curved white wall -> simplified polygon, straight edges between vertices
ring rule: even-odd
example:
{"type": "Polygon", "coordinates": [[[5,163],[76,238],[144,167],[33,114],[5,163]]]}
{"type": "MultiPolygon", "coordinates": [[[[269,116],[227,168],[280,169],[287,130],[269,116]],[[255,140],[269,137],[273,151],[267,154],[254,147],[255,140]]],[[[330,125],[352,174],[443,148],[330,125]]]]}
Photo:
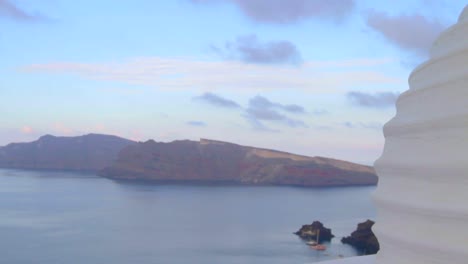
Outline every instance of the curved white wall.
{"type": "Polygon", "coordinates": [[[374,230],[379,240],[381,248],[376,260],[376,264],[424,264],[437,263],[464,264],[468,263],[468,5],[460,16],[458,23],[443,32],[434,43],[430,53],[430,59],[415,69],[409,79],[410,89],[401,95],[397,102],[397,115],[384,126],[385,144],[382,156],[374,163],[379,177],[379,183],[375,196],[378,212],[378,216],[374,230]]]}

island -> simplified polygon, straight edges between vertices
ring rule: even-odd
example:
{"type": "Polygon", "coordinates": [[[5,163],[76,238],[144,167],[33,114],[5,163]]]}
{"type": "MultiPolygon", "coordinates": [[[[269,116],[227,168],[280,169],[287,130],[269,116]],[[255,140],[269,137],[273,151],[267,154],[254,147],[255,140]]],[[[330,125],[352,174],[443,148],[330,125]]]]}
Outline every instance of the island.
{"type": "Polygon", "coordinates": [[[364,185],[376,185],[377,177],[373,168],[345,161],[321,157],[308,157],[279,151],[245,146],[216,140],[202,139],[198,141],[182,140],[167,143],[151,140],[130,145],[121,150],[116,161],[98,173],[102,176],[113,179],[126,180],[140,180],[174,182],[203,182],[230,183],[252,185],[284,185],[314,187],[364,185]]]}
{"type": "Polygon", "coordinates": [[[89,134],[84,136],[64,137],[46,135],[33,142],[19,143],[12,143],[0,148],[0,168],[88,171],[107,178],[117,180],[143,180],[157,182],[194,183],[213,183],[253,185],[282,185],[314,187],[369,185],[376,185],[378,179],[372,167],[330,158],[302,156],[280,151],[246,146],[216,140],[202,139],[198,141],[180,140],[166,143],[149,140],[145,142],[138,142],[111,135],[89,134]]]}

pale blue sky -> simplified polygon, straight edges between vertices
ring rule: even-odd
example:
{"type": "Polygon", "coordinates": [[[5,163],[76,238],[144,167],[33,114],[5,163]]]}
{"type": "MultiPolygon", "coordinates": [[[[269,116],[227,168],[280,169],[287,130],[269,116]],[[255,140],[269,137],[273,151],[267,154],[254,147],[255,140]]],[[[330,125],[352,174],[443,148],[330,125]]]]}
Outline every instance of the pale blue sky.
{"type": "Polygon", "coordinates": [[[0,146],[15,141],[31,141],[43,134],[76,135],[91,133],[106,133],[139,140],[169,141],[179,139],[211,138],[243,144],[277,149],[300,154],[326,156],[370,164],[379,156],[383,145],[381,126],[394,115],[393,103],[397,94],[407,89],[406,79],[412,68],[427,57],[428,45],[439,32],[455,22],[466,0],[444,1],[429,0],[393,1],[339,0],[220,0],[129,1],[0,0],[0,146]],[[228,107],[227,101],[234,103],[235,107],[228,107]]]}

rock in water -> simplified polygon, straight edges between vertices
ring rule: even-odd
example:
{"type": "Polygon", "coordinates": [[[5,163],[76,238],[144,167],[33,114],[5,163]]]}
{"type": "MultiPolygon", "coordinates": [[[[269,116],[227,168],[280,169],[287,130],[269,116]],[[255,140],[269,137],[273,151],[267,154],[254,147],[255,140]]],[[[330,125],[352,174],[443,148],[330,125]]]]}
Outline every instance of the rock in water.
{"type": "Polygon", "coordinates": [[[358,249],[363,251],[365,255],[375,254],[379,251],[380,247],[377,239],[372,230],[372,226],[373,226],[375,222],[370,220],[358,224],[356,231],[352,232],[350,236],[342,238],[341,241],[342,243],[349,244],[353,246],[358,249]]]}
{"type": "Polygon", "coordinates": [[[331,231],[331,229],[324,227],[322,223],[319,221],[315,221],[310,225],[303,225],[300,230],[294,233],[300,237],[305,240],[316,240],[317,238],[317,231],[319,231],[319,239],[318,243],[320,243],[324,241],[330,241],[334,236],[331,231]]]}

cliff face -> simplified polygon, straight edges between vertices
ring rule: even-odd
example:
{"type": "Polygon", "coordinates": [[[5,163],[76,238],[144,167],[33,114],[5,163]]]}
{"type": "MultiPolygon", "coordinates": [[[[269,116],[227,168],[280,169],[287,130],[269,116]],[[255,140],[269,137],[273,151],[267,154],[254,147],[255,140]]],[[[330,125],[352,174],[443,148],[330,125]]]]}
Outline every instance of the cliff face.
{"type": "Polygon", "coordinates": [[[56,169],[67,170],[90,171],[97,171],[111,164],[116,158],[120,150],[129,145],[135,144],[135,142],[114,136],[94,134],[75,137],[57,137],[49,135],[44,136],[33,142],[25,143],[13,143],[0,148],[0,167],[7,168],[32,169],[56,169]]]}
{"type": "Polygon", "coordinates": [[[126,147],[119,154],[117,161],[99,173],[103,176],[116,179],[132,179],[174,181],[208,181],[231,182],[245,184],[260,184],[312,186],[376,185],[377,179],[374,170],[370,167],[343,161],[319,157],[309,157],[271,150],[242,146],[224,142],[203,139],[199,141],[176,141],[169,143],[158,143],[152,140],[126,147]]]}

